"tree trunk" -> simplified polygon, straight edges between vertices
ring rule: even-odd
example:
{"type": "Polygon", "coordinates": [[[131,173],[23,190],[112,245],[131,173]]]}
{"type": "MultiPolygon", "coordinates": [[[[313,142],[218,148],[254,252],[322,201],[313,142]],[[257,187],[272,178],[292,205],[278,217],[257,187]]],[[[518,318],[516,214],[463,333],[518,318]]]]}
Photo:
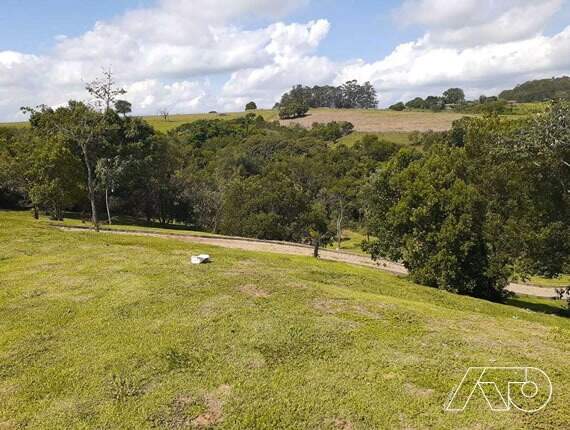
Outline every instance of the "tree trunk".
{"type": "Polygon", "coordinates": [[[337,228],[337,250],[340,250],[341,246],[342,238],[342,223],[344,214],[344,210],[343,206],[341,206],[337,220],[336,226],[337,228]]]}
{"type": "Polygon", "coordinates": [[[320,242],[320,238],[315,238],[314,243],[314,249],[313,254],[314,258],[319,258],[319,252],[320,242]]]}
{"type": "Polygon", "coordinates": [[[37,205],[34,205],[33,208],[33,215],[34,219],[38,220],[39,218],[39,211],[37,205]]]}
{"type": "Polygon", "coordinates": [[[99,227],[97,215],[96,205],[95,186],[92,169],[88,154],[87,146],[85,144],[81,146],[83,153],[87,172],[88,192],[90,203],[91,204],[92,222],[94,227],[97,232],[99,231],[99,227]]]}
{"type": "Polygon", "coordinates": [[[106,187],[105,190],[105,198],[106,208],[108,219],[108,224],[111,225],[112,225],[112,221],[110,211],[108,193],[108,187],[106,187]]]}

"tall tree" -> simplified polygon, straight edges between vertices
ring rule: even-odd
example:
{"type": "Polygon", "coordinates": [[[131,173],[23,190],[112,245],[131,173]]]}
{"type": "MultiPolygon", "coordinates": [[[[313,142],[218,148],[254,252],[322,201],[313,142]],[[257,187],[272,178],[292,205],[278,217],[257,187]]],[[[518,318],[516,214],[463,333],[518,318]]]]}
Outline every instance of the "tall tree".
{"type": "Polygon", "coordinates": [[[86,172],[88,195],[91,207],[92,221],[93,225],[98,232],[99,228],[96,199],[97,181],[95,169],[100,149],[105,143],[105,134],[106,126],[105,115],[82,102],[70,101],[67,106],[54,109],[43,106],[38,109],[24,108],[25,111],[31,114],[30,119],[31,129],[44,139],[49,139],[53,137],[60,138],[65,142],[73,147],[78,148],[82,156],[86,172]]]}
{"type": "Polygon", "coordinates": [[[110,69],[103,69],[102,76],[86,84],[86,89],[89,94],[94,97],[94,102],[97,108],[98,107],[106,112],[113,108],[118,100],[118,97],[127,93],[125,89],[117,87],[114,79],[112,70],[110,69]]]}

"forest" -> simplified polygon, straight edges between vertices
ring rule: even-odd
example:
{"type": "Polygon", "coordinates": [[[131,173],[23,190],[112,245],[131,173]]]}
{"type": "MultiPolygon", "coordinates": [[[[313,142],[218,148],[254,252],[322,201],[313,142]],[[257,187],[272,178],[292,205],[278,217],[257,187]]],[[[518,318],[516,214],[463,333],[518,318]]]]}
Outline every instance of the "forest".
{"type": "Polygon", "coordinates": [[[501,92],[499,96],[500,99],[516,101],[521,103],[526,102],[539,102],[557,99],[570,99],[570,77],[564,76],[562,77],[528,81],[522,84],[518,85],[513,89],[501,92]]]}
{"type": "Polygon", "coordinates": [[[351,227],[368,235],[362,248],[374,258],[386,258],[404,263],[416,283],[501,302],[506,296],[504,288],[512,278],[538,275],[551,277],[570,271],[570,103],[554,102],[545,114],[507,120],[493,115],[457,120],[450,131],[418,134],[415,147],[403,147],[367,134],[350,148],[336,141],[352,131],[351,124],[334,122],[307,129],[267,121],[252,113],[234,120],[202,120],[180,126],[164,135],[139,118],[129,116],[120,92],[98,82],[89,91],[100,101],[96,105],[75,101],[56,109],[44,106],[26,109],[30,116],[30,128],[0,128],[0,207],[29,209],[36,218],[41,211],[59,221],[68,210],[80,214],[97,228],[119,215],[168,224],[183,224],[193,229],[221,234],[313,244],[316,256],[321,246],[341,240],[343,228],[351,227]]]}
{"type": "Polygon", "coordinates": [[[355,80],[351,80],[338,87],[329,85],[325,86],[315,86],[311,87],[300,85],[296,85],[288,92],[282,95],[280,102],[275,105],[275,108],[279,109],[279,115],[281,119],[287,119],[300,117],[306,114],[310,108],[364,109],[375,109],[378,104],[377,94],[375,89],[369,81],[361,85],[355,80]]]}

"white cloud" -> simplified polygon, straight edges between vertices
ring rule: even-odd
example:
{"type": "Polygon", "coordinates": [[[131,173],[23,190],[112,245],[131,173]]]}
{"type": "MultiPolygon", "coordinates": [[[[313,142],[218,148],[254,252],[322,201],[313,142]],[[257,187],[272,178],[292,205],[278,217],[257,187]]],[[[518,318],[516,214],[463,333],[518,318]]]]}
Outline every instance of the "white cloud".
{"type": "Polygon", "coordinates": [[[514,41],[534,36],[541,31],[546,23],[562,6],[564,0],[464,0],[460,1],[438,0],[406,0],[400,9],[396,11],[395,18],[406,24],[417,24],[425,26],[429,29],[427,38],[433,43],[454,45],[462,47],[514,41]]]}
{"type": "Polygon", "coordinates": [[[215,95],[204,93],[215,90],[204,84],[204,76],[230,74],[237,71],[269,66],[294,52],[306,54],[314,50],[328,31],[329,23],[323,20],[304,24],[287,24],[278,23],[252,30],[245,30],[238,24],[252,18],[267,17],[275,19],[303,4],[307,0],[294,0],[286,2],[267,0],[160,0],[155,7],[130,11],[110,21],[97,22],[91,30],[78,37],[58,37],[52,54],[43,56],[33,56],[9,51],[0,53],[0,80],[1,88],[0,118],[14,119],[20,105],[44,103],[55,105],[63,103],[70,97],[80,97],[85,82],[94,78],[103,66],[111,65],[119,82],[130,89],[136,111],[140,113],[157,111],[147,102],[152,99],[158,104],[170,103],[170,109],[182,112],[186,109],[200,110],[202,102],[214,103],[215,95]],[[146,97],[140,96],[146,90],[146,97]]]}
{"type": "Polygon", "coordinates": [[[345,67],[337,78],[337,83],[353,77],[363,81],[370,80],[383,94],[384,102],[388,103],[411,91],[420,92],[460,85],[468,89],[472,88],[472,96],[479,95],[475,91],[511,85],[525,79],[558,74],[570,71],[570,58],[567,54],[570,50],[570,26],[554,37],[539,35],[529,39],[514,42],[492,44],[462,49],[453,47],[435,46],[423,39],[416,42],[399,45],[388,57],[376,62],[370,63],[359,61],[345,67]]]}
{"type": "Polygon", "coordinates": [[[165,107],[173,113],[242,109],[246,102],[253,100],[260,106],[269,107],[292,85],[339,84],[349,79],[370,80],[379,90],[382,105],[419,95],[438,94],[449,86],[462,86],[469,95],[491,94],[525,80],[570,73],[570,27],[553,36],[543,35],[548,22],[566,0],[406,0],[395,14],[398,22],[423,28],[424,35],[416,40],[400,44],[385,58],[368,62],[361,60],[339,63],[319,54],[319,48],[331,29],[331,24],[323,19],[302,23],[283,23],[278,20],[310,0],[292,0],[285,2],[270,0],[158,0],[155,7],[131,10],[114,19],[95,23],[91,30],[78,37],[57,36],[53,51],[42,56],[0,50],[0,120],[17,119],[19,106],[42,104],[59,105],[71,98],[85,98],[84,84],[96,76],[102,67],[111,65],[119,83],[127,88],[136,113],[154,113],[165,107]],[[272,24],[260,25],[259,17],[272,24]]]}

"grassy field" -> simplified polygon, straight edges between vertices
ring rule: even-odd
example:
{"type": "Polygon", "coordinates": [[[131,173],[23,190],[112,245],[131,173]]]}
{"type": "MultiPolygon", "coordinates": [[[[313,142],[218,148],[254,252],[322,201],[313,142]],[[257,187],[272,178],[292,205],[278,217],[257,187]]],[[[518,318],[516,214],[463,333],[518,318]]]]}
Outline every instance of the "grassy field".
{"type": "MultiPolygon", "coordinates": [[[[366,236],[354,230],[347,229],[343,231],[343,235],[340,250],[354,253],[359,254],[364,254],[361,248],[361,244],[366,238],[366,236]]],[[[327,247],[329,249],[336,249],[337,245],[336,240],[327,247]]]]}
{"type": "MultiPolygon", "coordinates": [[[[0,212],[0,419],[0,429],[111,428],[115,429],[192,428],[249,429],[369,429],[373,428],[440,429],[541,429],[570,427],[567,405],[570,400],[569,375],[570,319],[517,308],[530,307],[524,299],[512,306],[493,304],[426,288],[375,270],[300,257],[241,252],[165,239],[60,231],[26,213],[0,212]],[[540,414],[491,413],[481,401],[473,401],[464,413],[445,413],[442,406],[469,366],[538,366],[548,373],[554,385],[554,398],[540,414]],[[214,264],[191,267],[188,257],[200,252],[212,253],[214,264]]],[[[535,301],[530,305],[552,310],[547,301],[535,301]]]]}
{"type": "MultiPolygon", "coordinates": [[[[299,124],[309,128],[314,122],[349,121],[353,123],[356,131],[388,134],[393,136],[397,136],[414,131],[441,130],[446,130],[450,128],[453,121],[465,115],[448,112],[437,113],[429,112],[396,112],[387,110],[339,109],[311,109],[305,117],[299,119],[280,121],[285,125],[299,124]]],[[[238,113],[172,115],[166,120],[159,116],[147,116],[143,118],[156,128],[155,129],[166,132],[183,124],[203,119],[233,119],[245,116],[248,112],[236,112],[238,113]]],[[[257,110],[249,112],[264,116],[267,121],[278,120],[278,112],[274,110],[257,110]]],[[[26,126],[27,123],[0,123],[0,126],[26,126]]]]}
{"type": "Polygon", "coordinates": [[[555,278],[533,277],[527,282],[530,284],[550,288],[554,287],[555,288],[570,287],[570,275],[562,275],[555,278]]]}
{"type": "MultiPolygon", "coordinates": [[[[409,144],[409,137],[412,131],[426,131],[430,130],[439,131],[450,129],[453,121],[462,118],[464,114],[449,112],[434,113],[429,111],[420,111],[398,112],[386,110],[359,110],[324,109],[311,109],[306,117],[294,120],[280,121],[285,125],[299,124],[305,127],[310,127],[314,122],[347,121],[352,122],[355,126],[355,132],[340,141],[349,146],[353,145],[366,134],[373,134],[382,139],[403,145],[409,144]]],[[[159,116],[148,116],[144,117],[156,130],[167,132],[183,124],[205,119],[233,119],[245,116],[248,112],[235,112],[233,113],[224,113],[177,115],[172,115],[166,120],[159,116]]],[[[546,105],[542,103],[529,103],[514,106],[514,114],[521,116],[544,111],[546,105]]],[[[257,110],[252,112],[262,116],[268,121],[279,121],[277,110],[257,110]]],[[[27,123],[0,123],[0,127],[7,126],[26,127],[27,123]]]]}
{"type": "Polygon", "coordinates": [[[406,133],[414,131],[445,131],[451,128],[452,122],[467,115],[450,112],[444,112],[436,113],[427,111],[423,112],[416,111],[408,112],[399,112],[387,110],[343,109],[311,109],[306,117],[292,120],[282,121],[282,124],[299,124],[306,127],[310,127],[315,122],[326,123],[332,121],[348,121],[355,125],[355,131],[379,133],[406,133]]]}

